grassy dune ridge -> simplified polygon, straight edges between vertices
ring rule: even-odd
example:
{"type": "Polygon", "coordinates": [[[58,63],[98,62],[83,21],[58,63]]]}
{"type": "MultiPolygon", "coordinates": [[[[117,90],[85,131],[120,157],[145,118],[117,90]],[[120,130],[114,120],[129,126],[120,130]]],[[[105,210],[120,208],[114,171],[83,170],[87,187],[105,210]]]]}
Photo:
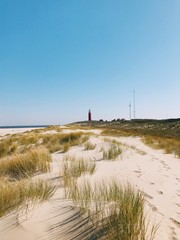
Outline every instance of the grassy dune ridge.
{"type": "Polygon", "coordinates": [[[86,216],[93,227],[91,235],[96,239],[107,239],[136,240],[145,239],[150,240],[154,239],[157,228],[156,225],[148,226],[144,212],[144,198],[140,192],[136,190],[128,183],[123,186],[118,182],[114,180],[107,183],[103,181],[97,182],[94,186],[89,181],[85,180],[78,183],[78,177],[79,177],[92,171],[90,169],[82,167],[78,164],[74,164],[75,159],[68,164],[66,162],[64,167],[62,165],[62,171],[66,198],[70,198],[74,202],[75,206],[81,209],[81,213],[86,216]]]}
{"type": "MultiPolygon", "coordinates": [[[[84,134],[81,132],[67,133],[63,133],[59,132],[51,134],[46,134],[47,129],[45,129],[44,132],[40,132],[36,133],[35,130],[22,134],[15,134],[11,136],[7,136],[7,137],[0,140],[0,158],[7,156],[10,156],[14,154],[23,153],[27,151],[32,148],[39,146],[44,146],[52,153],[58,151],[68,151],[68,149],[72,146],[78,145],[88,140],[88,135],[90,134],[84,134]]],[[[53,127],[49,129],[53,130],[53,127]]]]}
{"type": "Polygon", "coordinates": [[[125,137],[132,136],[138,136],[142,138],[145,144],[157,149],[163,149],[167,153],[171,153],[175,155],[180,158],[180,118],[176,119],[155,120],[151,119],[137,119],[129,121],[128,120],[122,121],[110,121],[112,122],[92,121],[90,125],[89,122],[82,122],[74,123],[73,126],[92,129],[94,128],[102,130],[102,135],[107,136],[121,137],[121,136],[125,137]]]}

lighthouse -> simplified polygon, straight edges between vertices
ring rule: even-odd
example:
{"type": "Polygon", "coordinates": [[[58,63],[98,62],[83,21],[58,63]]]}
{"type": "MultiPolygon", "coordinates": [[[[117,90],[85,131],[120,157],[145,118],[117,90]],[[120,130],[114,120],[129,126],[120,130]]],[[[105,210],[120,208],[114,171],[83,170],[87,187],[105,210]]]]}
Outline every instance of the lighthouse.
{"type": "Polygon", "coordinates": [[[91,110],[89,110],[88,115],[88,121],[91,122],[92,121],[91,110]]]}

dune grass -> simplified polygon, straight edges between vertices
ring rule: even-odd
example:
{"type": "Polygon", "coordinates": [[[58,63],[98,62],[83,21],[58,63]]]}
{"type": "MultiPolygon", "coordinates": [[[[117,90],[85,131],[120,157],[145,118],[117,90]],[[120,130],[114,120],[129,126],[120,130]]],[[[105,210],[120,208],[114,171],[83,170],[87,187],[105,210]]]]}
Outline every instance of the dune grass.
{"type": "Polygon", "coordinates": [[[62,174],[65,188],[72,184],[72,181],[76,180],[79,177],[84,174],[86,174],[88,173],[92,175],[95,171],[96,166],[94,162],[86,160],[86,159],[74,157],[68,155],[64,157],[62,167],[62,174]]]}
{"type": "Polygon", "coordinates": [[[31,176],[36,173],[39,172],[46,172],[50,170],[51,155],[47,149],[43,147],[39,147],[28,151],[27,153],[17,155],[0,159],[0,176],[7,176],[13,179],[19,179],[31,176]]]}
{"type": "Polygon", "coordinates": [[[157,149],[161,149],[165,151],[165,153],[169,153],[174,154],[179,158],[180,158],[180,138],[176,136],[173,136],[169,137],[163,134],[159,129],[156,131],[152,131],[153,133],[153,135],[151,135],[151,130],[149,133],[144,130],[145,132],[138,130],[137,131],[130,129],[114,129],[108,128],[110,129],[104,129],[104,132],[103,130],[102,135],[107,136],[121,137],[122,136],[128,137],[129,136],[140,136],[143,140],[144,143],[153,148],[157,149]]]}
{"type": "Polygon", "coordinates": [[[180,158],[180,141],[177,139],[169,138],[165,138],[150,136],[144,136],[143,139],[144,143],[153,148],[158,149],[163,149],[167,154],[169,153],[174,154],[178,157],[180,158]]]}
{"type": "Polygon", "coordinates": [[[89,141],[88,141],[84,143],[85,150],[94,150],[96,146],[96,144],[93,144],[89,141]]]}
{"type": "Polygon", "coordinates": [[[58,125],[51,125],[43,129],[43,132],[49,131],[53,131],[54,130],[58,132],[61,132],[62,131],[62,127],[58,125]]]}
{"type": "Polygon", "coordinates": [[[85,142],[88,138],[88,134],[84,134],[80,132],[76,132],[76,133],[63,134],[45,135],[43,137],[43,144],[48,148],[51,153],[57,151],[61,150],[65,152],[69,150],[70,147],[77,145],[79,145],[85,142]]]}
{"type": "Polygon", "coordinates": [[[33,146],[36,146],[39,139],[39,134],[35,134],[30,132],[26,133],[23,133],[11,135],[4,139],[1,139],[0,142],[0,158],[12,155],[18,153],[22,153],[28,150],[33,146]]]}
{"type": "Polygon", "coordinates": [[[43,146],[38,146],[40,147],[35,147],[22,154],[16,154],[6,157],[0,158],[0,217],[1,217],[13,211],[23,211],[27,212],[29,208],[41,202],[50,198],[55,190],[55,186],[43,180],[31,181],[30,177],[38,173],[46,172],[50,170],[51,155],[48,150],[43,146]]]}
{"type": "Polygon", "coordinates": [[[6,140],[8,139],[2,139],[4,140],[0,140],[0,158],[11,154],[12,153],[14,153],[17,148],[17,146],[14,142],[14,144],[10,143],[10,141],[7,141],[10,139],[6,140]]]}
{"type": "Polygon", "coordinates": [[[82,144],[88,140],[89,134],[85,134],[81,132],[69,133],[66,134],[58,132],[55,134],[47,134],[42,132],[38,133],[32,132],[26,132],[28,133],[15,134],[4,139],[0,139],[0,158],[13,155],[14,154],[24,153],[28,151],[29,150],[41,145],[45,146],[51,153],[58,151],[64,151],[64,152],[68,151],[70,147],[77,145],[82,144]]]}
{"type": "Polygon", "coordinates": [[[108,150],[104,150],[103,148],[103,159],[110,160],[110,159],[114,160],[118,158],[117,157],[122,153],[122,151],[119,146],[115,144],[111,144],[110,148],[108,150]]]}
{"type": "Polygon", "coordinates": [[[104,129],[102,132],[102,135],[105,136],[121,137],[124,136],[128,137],[129,136],[137,136],[137,133],[135,133],[131,131],[123,130],[119,129],[107,128],[108,129],[104,129]]]}
{"type": "Polygon", "coordinates": [[[157,228],[154,224],[149,230],[144,212],[144,199],[141,193],[137,191],[129,184],[123,186],[113,179],[112,181],[108,183],[102,182],[98,183],[93,186],[87,181],[85,181],[79,186],[75,180],[69,187],[67,192],[67,197],[72,199],[76,207],[80,208],[83,214],[87,215],[93,227],[93,234],[94,239],[105,239],[112,240],[116,239],[123,240],[150,240],[154,239],[157,228]]]}
{"type": "Polygon", "coordinates": [[[9,213],[13,211],[23,211],[27,212],[28,209],[31,208],[37,204],[41,203],[46,200],[50,198],[53,194],[55,190],[55,186],[51,183],[46,182],[45,180],[41,180],[33,181],[29,179],[25,180],[17,181],[9,181],[9,179],[2,177],[0,179],[0,191],[1,195],[0,200],[0,217],[4,216],[9,213]]]}
{"type": "Polygon", "coordinates": [[[89,168],[86,161],[69,156],[65,156],[62,168],[62,172],[65,190],[65,197],[72,200],[75,206],[80,209],[81,214],[86,218],[91,225],[92,229],[91,234],[92,239],[97,239],[101,240],[105,239],[112,240],[116,239],[123,240],[153,240],[157,229],[156,225],[149,226],[144,213],[144,209],[145,201],[143,196],[140,191],[136,191],[129,183],[123,186],[118,182],[114,180],[107,182],[103,181],[92,184],[86,180],[83,181],[83,175],[90,172],[94,173],[94,164],[89,168]],[[77,179],[82,176],[79,180],[77,179]]]}

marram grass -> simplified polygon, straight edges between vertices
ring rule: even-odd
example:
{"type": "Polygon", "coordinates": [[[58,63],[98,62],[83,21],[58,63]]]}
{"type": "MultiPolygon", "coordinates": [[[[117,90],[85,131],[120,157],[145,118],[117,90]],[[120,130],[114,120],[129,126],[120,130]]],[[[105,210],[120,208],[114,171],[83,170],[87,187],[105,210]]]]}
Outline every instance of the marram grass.
{"type": "Polygon", "coordinates": [[[31,207],[35,206],[37,204],[41,203],[46,200],[52,197],[53,194],[55,190],[55,186],[51,183],[49,183],[44,180],[40,180],[33,181],[29,179],[25,180],[17,181],[14,182],[10,181],[6,178],[1,177],[0,180],[0,217],[1,217],[13,211],[26,211],[31,207]]]}
{"type": "Polygon", "coordinates": [[[95,163],[89,160],[89,161],[85,159],[81,158],[80,158],[69,156],[68,155],[64,157],[62,165],[62,174],[64,182],[65,187],[72,183],[72,180],[76,179],[82,175],[88,173],[92,175],[95,171],[95,167],[96,167],[95,163]]]}
{"type": "Polygon", "coordinates": [[[77,133],[72,133],[64,134],[60,133],[51,135],[49,134],[43,136],[43,145],[45,145],[49,150],[52,153],[56,151],[60,151],[67,152],[70,148],[70,147],[82,144],[83,142],[87,141],[88,137],[88,135],[84,135],[84,134],[80,132],[75,132],[77,133]]]}
{"type": "Polygon", "coordinates": [[[117,158],[122,152],[122,151],[119,146],[115,144],[111,144],[110,148],[107,150],[103,150],[103,159],[108,160],[113,159],[113,160],[117,159],[117,158]]]}
{"type": "Polygon", "coordinates": [[[6,158],[4,158],[0,159],[0,176],[7,176],[14,179],[19,179],[31,176],[36,173],[39,172],[46,172],[50,170],[51,155],[47,149],[43,147],[39,147],[28,151],[27,153],[21,154],[20,154],[6,158]]]}
{"type": "Polygon", "coordinates": [[[175,154],[179,159],[180,157],[180,140],[171,138],[169,138],[163,137],[165,138],[160,137],[148,136],[144,136],[143,139],[144,143],[153,148],[158,149],[162,149],[168,154],[175,154]]]}
{"type": "Polygon", "coordinates": [[[70,147],[81,144],[88,140],[88,135],[90,134],[85,134],[81,132],[69,133],[62,133],[58,132],[54,134],[49,134],[43,133],[38,131],[37,133],[32,131],[32,132],[17,134],[12,135],[0,140],[0,158],[13,155],[14,154],[24,153],[28,151],[30,149],[32,149],[41,145],[41,146],[45,146],[51,153],[58,151],[64,151],[64,152],[68,151],[70,147]]]}
{"type": "Polygon", "coordinates": [[[81,209],[83,214],[87,216],[91,222],[94,229],[93,233],[94,239],[104,239],[113,240],[117,239],[122,240],[150,240],[154,239],[157,228],[154,225],[150,230],[148,227],[145,215],[144,214],[144,199],[141,193],[137,191],[129,184],[125,186],[120,185],[119,183],[113,180],[109,183],[101,182],[93,186],[87,181],[80,185],[78,185],[76,181],[73,181],[67,192],[68,198],[72,199],[75,205],[81,209]]]}
{"type": "Polygon", "coordinates": [[[152,130],[152,132],[150,129],[150,132],[146,132],[146,128],[144,133],[140,131],[134,131],[129,129],[129,130],[118,129],[108,128],[110,129],[105,129],[102,133],[102,135],[107,136],[119,137],[124,136],[139,136],[143,138],[144,143],[153,148],[157,149],[161,149],[165,151],[165,153],[173,154],[179,158],[180,158],[180,138],[174,136],[168,137],[168,134],[164,135],[163,131],[159,129],[157,132],[152,130]]]}
{"type": "Polygon", "coordinates": [[[85,150],[94,150],[96,146],[96,144],[94,144],[89,141],[88,141],[84,143],[85,150]]]}
{"type": "Polygon", "coordinates": [[[101,181],[93,185],[87,180],[78,182],[77,180],[81,175],[89,172],[86,164],[82,164],[80,159],[68,156],[64,160],[64,164],[62,168],[63,179],[64,183],[65,197],[72,200],[75,206],[81,210],[81,212],[92,226],[92,239],[97,239],[102,240],[106,239],[111,240],[154,240],[157,229],[157,226],[152,224],[152,227],[150,227],[144,213],[144,209],[145,201],[143,196],[140,191],[136,191],[129,183],[123,186],[118,182],[114,180],[107,182],[101,181]]]}

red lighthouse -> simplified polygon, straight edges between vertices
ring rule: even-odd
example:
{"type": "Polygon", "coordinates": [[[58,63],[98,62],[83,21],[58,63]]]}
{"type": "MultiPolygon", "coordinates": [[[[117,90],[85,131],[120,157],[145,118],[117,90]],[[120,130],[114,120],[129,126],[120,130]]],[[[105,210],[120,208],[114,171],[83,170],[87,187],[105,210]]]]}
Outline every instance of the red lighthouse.
{"type": "Polygon", "coordinates": [[[89,110],[88,115],[88,121],[92,121],[91,110],[89,110]]]}

